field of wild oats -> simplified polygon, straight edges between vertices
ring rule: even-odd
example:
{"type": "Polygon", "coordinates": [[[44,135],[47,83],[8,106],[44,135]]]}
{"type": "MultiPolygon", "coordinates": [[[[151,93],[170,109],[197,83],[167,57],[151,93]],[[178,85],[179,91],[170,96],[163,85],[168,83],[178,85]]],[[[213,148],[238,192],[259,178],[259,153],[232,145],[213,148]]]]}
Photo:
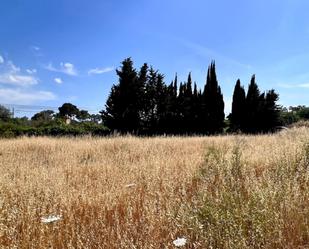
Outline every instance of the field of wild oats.
{"type": "Polygon", "coordinates": [[[0,248],[176,248],[176,239],[180,238],[181,248],[309,248],[309,128],[299,128],[289,130],[273,135],[249,136],[139,138],[131,137],[95,138],[23,138],[0,141],[0,248]]]}

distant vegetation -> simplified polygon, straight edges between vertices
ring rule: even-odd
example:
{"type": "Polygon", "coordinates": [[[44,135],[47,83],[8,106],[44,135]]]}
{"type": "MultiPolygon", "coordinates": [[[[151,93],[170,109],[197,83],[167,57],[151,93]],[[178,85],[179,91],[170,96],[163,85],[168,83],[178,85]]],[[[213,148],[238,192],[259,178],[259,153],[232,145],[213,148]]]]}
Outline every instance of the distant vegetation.
{"type": "Polygon", "coordinates": [[[287,126],[300,121],[309,119],[309,107],[301,106],[286,108],[278,105],[279,94],[272,90],[261,92],[253,75],[249,84],[247,94],[239,79],[237,81],[234,89],[231,113],[225,118],[223,94],[217,80],[215,63],[213,61],[208,69],[205,85],[203,89],[199,89],[189,73],[187,80],[179,83],[177,75],[173,81],[167,85],[164,81],[164,75],[158,71],[144,63],[140,70],[135,70],[132,59],[128,58],[123,61],[121,67],[115,71],[119,78],[118,84],[113,84],[104,109],[98,114],[89,114],[87,110],[82,110],[70,103],[64,103],[56,113],[51,110],[45,110],[35,114],[30,120],[26,117],[15,119],[7,108],[0,106],[0,137],[12,137],[24,135],[38,136],[43,135],[52,136],[105,135],[116,132],[124,134],[129,133],[137,135],[184,134],[206,134],[206,135],[238,132],[247,133],[264,133],[276,131],[279,126],[287,126]]]}
{"type": "Polygon", "coordinates": [[[59,109],[58,114],[51,110],[46,110],[35,114],[30,120],[26,117],[20,118],[13,118],[11,112],[3,106],[0,106],[0,137],[13,137],[26,135],[31,136],[66,136],[89,135],[105,135],[109,133],[109,131],[101,122],[101,118],[99,114],[90,114],[84,110],[79,110],[76,106],[69,103],[64,103],[59,109]]]}
{"type": "Polygon", "coordinates": [[[292,124],[298,122],[309,120],[309,107],[303,106],[297,106],[295,107],[291,106],[288,108],[281,108],[280,117],[280,121],[283,125],[287,126],[292,124]]]}

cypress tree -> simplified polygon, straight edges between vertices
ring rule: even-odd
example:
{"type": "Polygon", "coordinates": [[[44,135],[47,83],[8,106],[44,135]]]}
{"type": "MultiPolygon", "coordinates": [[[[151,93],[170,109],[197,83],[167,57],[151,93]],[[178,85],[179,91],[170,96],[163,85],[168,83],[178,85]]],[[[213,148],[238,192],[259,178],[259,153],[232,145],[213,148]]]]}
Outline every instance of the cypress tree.
{"type": "Polygon", "coordinates": [[[189,72],[188,77],[186,84],[185,95],[187,97],[191,97],[192,95],[192,85],[191,72],[190,74],[189,72]]]}
{"type": "Polygon", "coordinates": [[[174,101],[174,82],[172,81],[170,85],[167,87],[166,92],[166,111],[164,119],[164,125],[166,134],[167,133],[171,133],[173,129],[174,112],[174,108],[176,104],[174,101]]]}
{"type": "Polygon", "coordinates": [[[194,82],[194,88],[193,93],[193,97],[196,98],[198,97],[198,93],[197,86],[196,82],[194,82]]]}
{"type": "Polygon", "coordinates": [[[190,133],[192,133],[192,120],[193,122],[192,103],[193,99],[192,92],[192,85],[191,72],[190,74],[189,72],[187,81],[185,84],[184,95],[183,112],[184,118],[184,122],[183,124],[184,128],[183,132],[190,133]]]}
{"type": "Polygon", "coordinates": [[[164,75],[160,73],[157,74],[156,87],[156,108],[157,124],[156,131],[161,134],[162,133],[164,133],[165,129],[165,120],[167,113],[167,107],[166,109],[167,101],[167,88],[164,82],[164,75]]]}
{"type": "Polygon", "coordinates": [[[218,84],[215,68],[215,62],[212,62],[209,68],[208,67],[207,79],[203,94],[204,101],[203,105],[204,113],[203,124],[206,128],[205,132],[212,134],[222,132],[224,125],[224,116],[225,118],[224,109],[224,104],[223,97],[220,86],[218,84]]]}
{"type": "Polygon", "coordinates": [[[259,115],[261,98],[260,97],[260,92],[258,86],[255,81],[255,75],[253,75],[251,79],[251,81],[249,85],[247,94],[246,99],[246,114],[245,125],[244,129],[246,132],[255,133],[259,131],[259,128],[257,127],[259,123],[259,115]]]}
{"type": "Polygon", "coordinates": [[[243,129],[244,121],[246,113],[245,110],[246,100],[246,96],[245,91],[241,84],[240,80],[238,79],[235,86],[233,95],[231,116],[230,117],[231,127],[233,131],[241,130],[243,129]]]}
{"type": "Polygon", "coordinates": [[[175,127],[176,133],[183,133],[185,128],[184,121],[184,108],[185,90],[185,83],[184,85],[181,81],[179,87],[179,92],[177,98],[177,126],[175,127]]]}
{"type": "Polygon", "coordinates": [[[164,132],[167,133],[175,133],[175,132],[176,127],[180,124],[177,124],[178,116],[177,108],[178,110],[177,101],[177,91],[178,93],[177,84],[177,74],[176,72],[175,78],[167,88],[166,97],[166,111],[164,119],[164,127],[164,132]]]}
{"type": "Polygon", "coordinates": [[[199,131],[199,120],[198,118],[200,106],[199,99],[199,93],[198,91],[196,81],[194,84],[193,97],[192,95],[191,113],[192,117],[191,124],[191,132],[194,133],[198,133],[199,131]]]}
{"type": "Polygon", "coordinates": [[[178,79],[177,74],[176,72],[174,83],[174,97],[177,98],[178,92],[178,79]]]}

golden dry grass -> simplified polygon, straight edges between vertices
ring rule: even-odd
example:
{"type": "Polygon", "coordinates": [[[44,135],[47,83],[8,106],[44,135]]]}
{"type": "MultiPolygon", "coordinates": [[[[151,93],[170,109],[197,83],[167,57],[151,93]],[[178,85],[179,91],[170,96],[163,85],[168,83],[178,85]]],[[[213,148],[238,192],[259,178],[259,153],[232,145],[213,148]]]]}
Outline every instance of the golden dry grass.
{"type": "Polygon", "coordinates": [[[309,248],[309,144],[309,128],[300,128],[282,132],[275,135],[253,136],[189,137],[136,138],[132,137],[97,138],[23,138],[0,141],[0,248],[174,248],[172,241],[178,237],[186,237],[188,242],[184,248],[309,248]],[[40,219],[50,215],[63,215],[59,221],[47,224],[40,219]]]}

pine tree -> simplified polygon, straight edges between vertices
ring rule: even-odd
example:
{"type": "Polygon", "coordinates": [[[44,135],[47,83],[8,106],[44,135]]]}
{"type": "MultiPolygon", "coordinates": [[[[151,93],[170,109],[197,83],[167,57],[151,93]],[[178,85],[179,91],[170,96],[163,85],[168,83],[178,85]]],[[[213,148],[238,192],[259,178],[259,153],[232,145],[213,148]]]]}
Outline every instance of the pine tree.
{"type": "Polygon", "coordinates": [[[231,129],[234,131],[241,130],[243,129],[244,121],[246,114],[245,106],[246,104],[246,96],[245,91],[241,84],[240,80],[238,79],[235,86],[233,95],[232,106],[232,110],[230,118],[231,125],[231,129]]]}
{"type": "Polygon", "coordinates": [[[263,131],[266,132],[273,131],[275,127],[279,125],[280,123],[279,118],[280,110],[279,112],[279,107],[276,103],[279,99],[279,95],[272,89],[266,93],[264,105],[263,116],[263,131]]]}
{"type": "Polygon", "coordinates": [[[138,101],[137,103],[139,107],[140,113],[139,115],[141,119],[141,130],[143,130],[145,126],[146,112],[145,107],[147,102],[146,93],[145,95],[146,86],[148,79],[148,67],[147,63],[144,63],[140,70],[138,74],[138,89],[141,91],[138,93],[139,97],[137,100],[138,101]]]}
{"type": "Polygon", "coordinates": [[[144,128],[146,129],[148,133],[153,133],[157,123],[157,119],[156,92],[156,85],[158,72],[153,69],[153,67],[151,67],[149,71],[149,76],[145,86],[145,100],[144,104],[145,116],[145,123],[144,121],[145,126],[144,128]]]}
{"type": "Polygon", "coordinates": [[[79,109],[74,105],[70,103],[65,103],[60,107],[58,108],[59,112],[59,116],[62,117],[68,117],[72,118],[73,116],[77,116],[79,113],[79,109]]]}
{"type": "Polygon", "coordinates": [[[125,129],[122,116],[123,112],[123,108],[121,100],[120,88],[119,85],[113,85],[110,92],[105,105],[105,109],[100,112],[102,118],[103,124],[112,130],[117,130],[121,132],[125,129]]]}
{"type": "Polygon", "coordinates": [[[167,88],[164,82],[164,75],[155,70],[151,67],[149,71],[149,76],[146,83],[145,88],[144,115],[145,119],[144,120],[144,127],[148,134],[162,133],[165,128],[165,121],[167,113],[167,88]]]}
{"type": "Polygon", "coordinates": [[[113,85],[111,92],[106,103],[105,110],[101,112],[103,121],[109,128],[113,130],[117,130],[121,132],[138,132],[140,125],[140,104],[138,100],[141,96],[140,95],[143,91],[138,81],[137,71],[133,67],[133,63],[131,58],[127,58],[122,62],[122,66],[120,70],[117,69],[116,72],[119,78],[119,81],[117,85],[113,85]]]}

